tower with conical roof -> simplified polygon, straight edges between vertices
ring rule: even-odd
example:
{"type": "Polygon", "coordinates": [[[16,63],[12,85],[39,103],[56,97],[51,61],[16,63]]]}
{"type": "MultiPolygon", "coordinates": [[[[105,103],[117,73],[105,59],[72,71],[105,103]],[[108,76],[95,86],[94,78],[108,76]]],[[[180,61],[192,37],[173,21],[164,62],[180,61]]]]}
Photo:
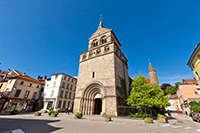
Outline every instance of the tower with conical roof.
{"type": "Polygon", "coordinates": [[[125,105],[125,101],[129,92],[129,86],[128,65],[128,61],[122,52],[120,48],[121,45],[117,38],[112,30],[103,27],[102,21],[99,22],[98,28],[92,35],[88,40],[88,50],[80,54],[78,78],[76,93],[75,97],[74,112],[81,112],[85,115],[101,114],[103,115],[105,114],[113,116],[118,116],[121,112],[119,106],[125,105]]]}
{"type": "Polygon", "coordinates": [[[154,83],[158,85],[158,81],[156,72],[154,68],[153,67],[149,61],[149,68],[148,72],[150,80],[150,83],[154,83]]]}

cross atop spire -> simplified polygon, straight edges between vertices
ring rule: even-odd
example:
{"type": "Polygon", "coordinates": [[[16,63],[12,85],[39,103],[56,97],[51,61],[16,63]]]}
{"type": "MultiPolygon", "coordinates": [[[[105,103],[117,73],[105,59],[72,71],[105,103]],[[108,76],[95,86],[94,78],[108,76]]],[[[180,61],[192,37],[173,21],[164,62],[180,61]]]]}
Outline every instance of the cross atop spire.
{"type": "Polygon", "coordinates": [[[103,28],[102,20],[103,18],[101,14],[100,16],[100,20],[99,18],[100,22],[98,28],[103,28]]]}

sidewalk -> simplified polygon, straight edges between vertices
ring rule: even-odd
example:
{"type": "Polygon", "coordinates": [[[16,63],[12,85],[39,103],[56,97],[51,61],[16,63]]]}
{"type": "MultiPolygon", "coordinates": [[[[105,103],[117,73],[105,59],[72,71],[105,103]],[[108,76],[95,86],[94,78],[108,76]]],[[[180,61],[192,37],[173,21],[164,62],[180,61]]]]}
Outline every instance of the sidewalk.
{"type": "MultiPolygon", "coordinates": [[[[38,119],[66,119],[75,120],[88,121],[105,122],[103,117],[99,115],[85,115],[81,118],[83,119],[74,119],[74,114],[70,113],[71,114],[62,113],[58,113],[60,114],[56,117],[51,117],[47,115],[49,114],[45,113],[41,113],[43,114],[40,116],[34,116],[34,112],[33,112],[26,114],[10,115],[0,115],[0,117],[4,117],[9,118],[11,117],[20,118],[23,116],[23,118],[27,117],[31,119],[31,118],[38,119]]],[[[109,122],[106,123],[112,123],[127,124],[132,125],[149,126],[158,126],[166,124],[174,125],[176,123],[176,119],[168,119],[169,123],[160,123],[159,120],[153,120],[154,122],[153,124],[149,123],[145,123],[144,120],[133,119],[129,119],[123,118],[112,117],[111,120],[113,121],[109,122]]]]}

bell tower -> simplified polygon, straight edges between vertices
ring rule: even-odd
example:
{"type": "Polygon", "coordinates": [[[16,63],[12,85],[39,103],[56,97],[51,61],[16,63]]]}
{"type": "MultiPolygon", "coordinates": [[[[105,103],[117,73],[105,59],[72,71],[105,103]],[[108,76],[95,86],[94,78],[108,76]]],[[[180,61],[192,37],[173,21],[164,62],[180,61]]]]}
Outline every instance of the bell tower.
{"type": "Polygon", "coordinates": [[[88,50],[80,54],[78,78],[76,93],[75,98],[74,112],[81,112],[85,115],[99,114],[103,115],[104,114],[116,116],[120,113],[117,107],[125,105],[125,100],[128,94],[129,86],[128,65],[127,63],[128,61],[120,49],[121,44],[120,43],[112,30],[103,27],[102,21],[99,22],[98,28],[92,35],[88,40],[88,50]]]}

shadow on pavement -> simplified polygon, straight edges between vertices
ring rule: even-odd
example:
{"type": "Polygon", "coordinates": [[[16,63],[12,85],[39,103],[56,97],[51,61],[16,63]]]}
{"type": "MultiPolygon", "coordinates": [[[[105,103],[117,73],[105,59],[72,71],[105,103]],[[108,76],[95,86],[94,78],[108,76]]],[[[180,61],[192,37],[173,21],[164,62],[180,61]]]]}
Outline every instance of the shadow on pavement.
{"type": "Polygon", "coordinates": [[[49,125],[49,123],[58,122],[61,120],[38,120],[22,119],[17,119],[5,118],[1,118],[0,121],[0,133],[2,133],[13,130],[20,129],[26,133],[47,133],[52,132],[58,130],[63,128],[52,127],[54,126],[49,125]]]}

